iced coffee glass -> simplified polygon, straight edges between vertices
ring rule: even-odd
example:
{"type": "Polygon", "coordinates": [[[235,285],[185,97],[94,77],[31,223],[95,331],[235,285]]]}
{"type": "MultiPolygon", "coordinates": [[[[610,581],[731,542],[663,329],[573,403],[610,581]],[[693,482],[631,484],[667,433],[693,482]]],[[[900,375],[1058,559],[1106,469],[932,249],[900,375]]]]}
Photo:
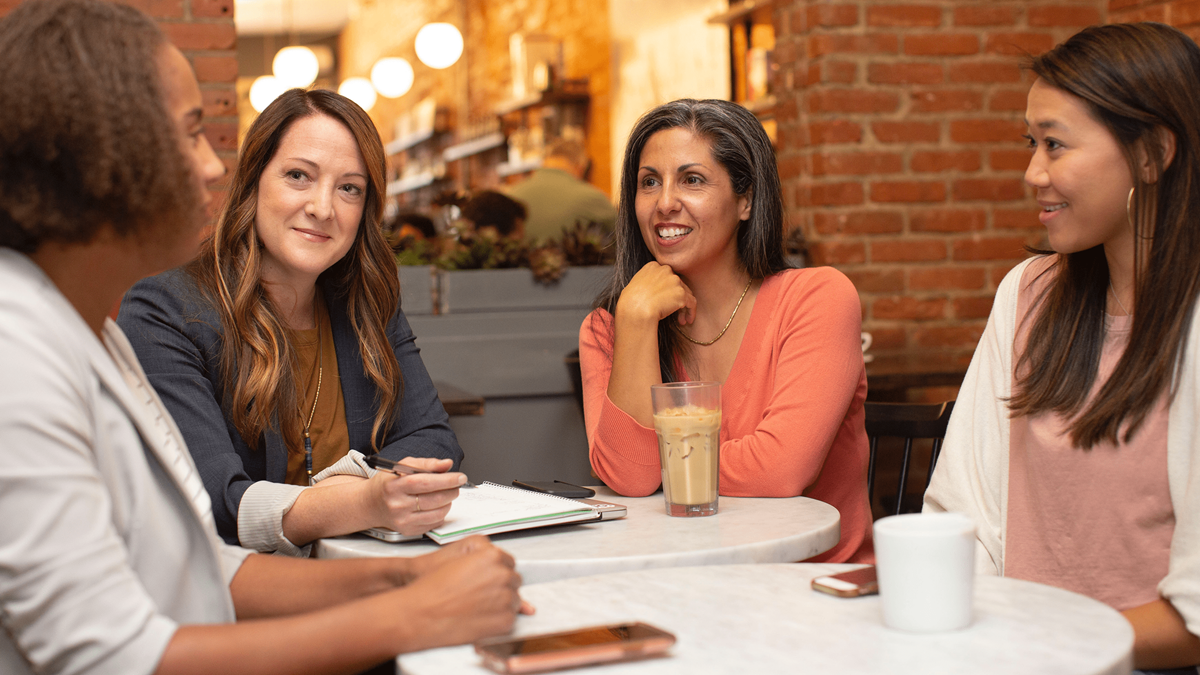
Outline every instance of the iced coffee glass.
{"type": "Polygon", "coordinates": [[[715,515],[718,509],[719,445],[721,411],[720,404],[720,384],[716,382],[679,382],[651,386],[655,429],[658,437],[663,489],[668,516],[693,517],[715,515]]]}

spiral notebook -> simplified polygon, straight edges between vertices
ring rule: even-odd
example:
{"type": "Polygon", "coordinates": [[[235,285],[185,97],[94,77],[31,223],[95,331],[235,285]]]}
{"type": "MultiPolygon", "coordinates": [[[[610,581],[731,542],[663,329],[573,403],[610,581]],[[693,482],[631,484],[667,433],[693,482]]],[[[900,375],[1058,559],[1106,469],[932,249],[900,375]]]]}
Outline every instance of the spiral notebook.
{"type": "Polygon", "coordinates": [[[441,545],[475,534],[493,534],[545,526],[601,519],[601,513],[596,507],[581,501],[488,482],[484,482],[474,488],[461,489],[442,525],[428,532],[424,535],[441,545]]]}

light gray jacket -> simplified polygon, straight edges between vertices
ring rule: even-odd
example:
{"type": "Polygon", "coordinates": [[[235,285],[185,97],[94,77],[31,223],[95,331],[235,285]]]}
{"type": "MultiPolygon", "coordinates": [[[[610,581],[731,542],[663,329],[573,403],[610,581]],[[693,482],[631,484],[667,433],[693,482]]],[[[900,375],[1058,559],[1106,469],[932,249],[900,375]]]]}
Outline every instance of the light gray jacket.
{"type": "Polygon", "coordinates": [[[228,585],[249,551],[224,544],[216,534],[210,501],[176,426],[148,383],[123,333],[107,320],[101,343],[41,269],[22,254],[0,248],[0,625],[0,673],[74,673],[134,675],[153,672],[179,624],[229,622],[236,619],[228,585]]]}

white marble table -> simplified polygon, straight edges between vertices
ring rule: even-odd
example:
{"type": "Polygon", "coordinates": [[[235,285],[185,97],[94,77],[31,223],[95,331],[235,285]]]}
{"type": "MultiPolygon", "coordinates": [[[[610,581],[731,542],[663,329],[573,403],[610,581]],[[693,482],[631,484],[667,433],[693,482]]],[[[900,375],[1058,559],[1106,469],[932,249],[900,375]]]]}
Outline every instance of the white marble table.
{"type": "MultiPolygon", "coordinates": [[[[833,506],[804,497],[776,499],[720,497],[718,515],[698,518],[674,518],[666,515],[662,494],[641,498],[621,497],[604,487],[598,488],[596,498],[626,505],[629,512],[624,519],[544,528],[494,535],[493,542],[513,555],[526,584],[604,573],[681,566],[792,562],[806,559],[831,549],[840,538],[840,515],[833,506]]],[[[360,534],[317,541],[315,557],[330,558],[381,556],[413,556],[437,550],[438,546],[427,540],[387,543],[360,534]]]]}
{"type": "MultiPolygon", "coordinates": [[[[577,675],[648,675],[724,673],[837,673],[841,675],[969,674],[1127,675],[1131,670],[1132,630],[1119,613],[1097,601],[1067,591],[1033,583],[994,577],[977,577],[973,624],[962,631],[931,635],[908,634],[883,627],[878,596],[842,599],[811,591],[812,577],[855,568],[851,565],[775,564],[661,569],[579,578],[527,586],[521,594],[537,608],[535,616],[519,618],[514,635],[527,635],[638,619],[673,632],[679,639],[667,656],[650,660],[564,671],[577,675]]],[[[433,650],[402,656],[397,660],[404,675],[488,674],[470,645],[433,650]]]]}

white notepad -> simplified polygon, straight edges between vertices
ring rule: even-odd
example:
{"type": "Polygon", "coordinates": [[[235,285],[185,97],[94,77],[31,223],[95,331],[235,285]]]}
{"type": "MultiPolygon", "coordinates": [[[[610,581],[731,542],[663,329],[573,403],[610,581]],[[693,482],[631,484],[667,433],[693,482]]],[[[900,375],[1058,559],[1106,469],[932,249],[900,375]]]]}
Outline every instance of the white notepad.
{"type": "Polygon", "coordinates": [[[476,487],[460,489],[458,498],[454,500],[444,523],[424,535],[441,545],[475,534],[491,534],[558,524],[599,520],[602,514],[590,505],[576,500],[487,482],[476,487]]]}

